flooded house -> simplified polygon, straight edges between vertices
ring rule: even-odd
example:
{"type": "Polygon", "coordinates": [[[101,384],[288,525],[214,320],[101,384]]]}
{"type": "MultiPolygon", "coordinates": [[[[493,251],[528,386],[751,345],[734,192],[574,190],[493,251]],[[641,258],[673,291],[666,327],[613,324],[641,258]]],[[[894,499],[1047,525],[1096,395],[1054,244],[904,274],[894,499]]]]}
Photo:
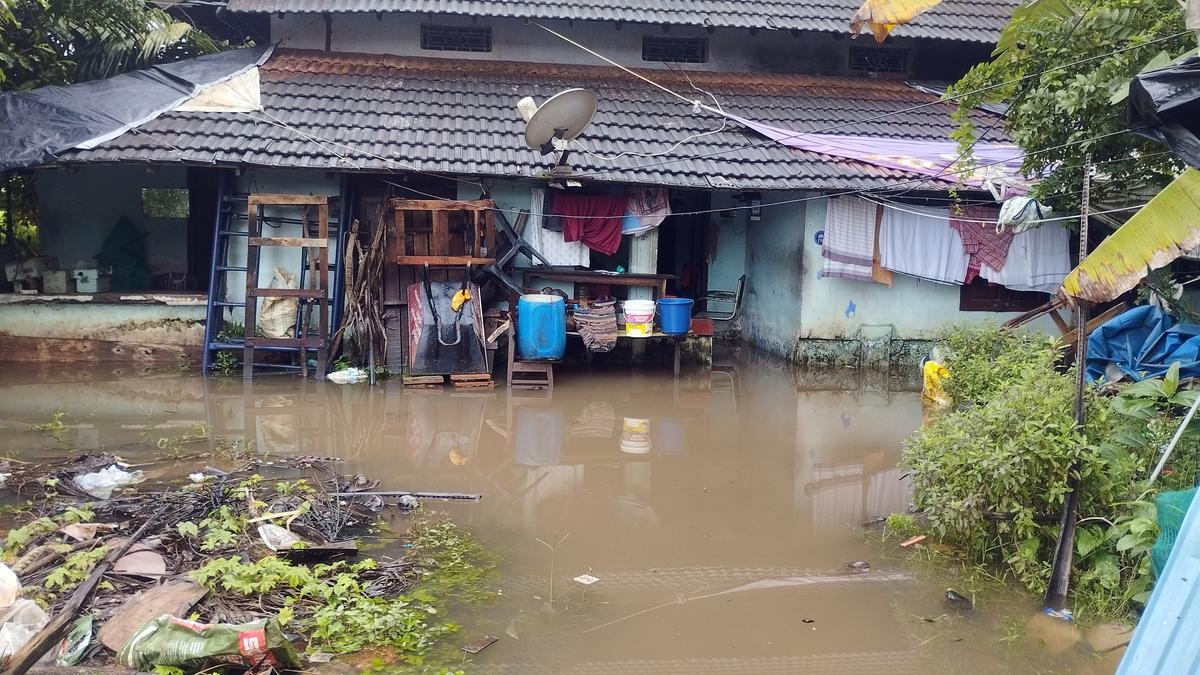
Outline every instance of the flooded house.
{"type": "MultiPolygon", "coordinates": [[[[41,252],[57,269],[26,267],[34,291],[0,295],[1,356],[16,360],[201,360],[208,367],[221,352],[241,353],[243,336],[222,333],[244,319],[246,298],[272,285],[276,269],[287,270],[300,303],[321,301],[332,331],[343,312],[342,249],[353,222],[365,233],[396,225],[390,199],[435,203],[453,211],[488,199],[486,228],[514,226],[551,267],[514,260],[497,284],[526,289],[558,289],[568,297],[691,298],[717,333],[796,362],[912,363],[938,329],[952,322],[1006,319],[1045,302],[1069,256],[1065,230],[1026,245],[997,244],[986,234],[1020,153],[1001,139],[996,111],[972,111],[976,128],[996,130],[975,145],[978,169],[957,168],[952,102],[938,101],[945,85],[985,58],[1016,3],[1009,0],[948,0],[882,42],[846,34],[852,4],[696,2],[617,7],[604,3],[460,3],[276,0],[230,0],[226,9],[268,24],[271,46],[173,64],[194,77],[199,91],[67,149],[48,150],[20,169],[36,176],[41,252]],[[571,88],[594,93],[596,113],[580,136],[544,153],[527,146],[521,100],[532,96],[534,107],[571,88]],[[251,239],[301,239],[310,246],[252,248],[251,239]],[[261,204],[262,232],[247,232],[247,212],[261,204]],[[131,247],[141,253],[132,269],[121,269],[120,254],[131,247]],[[556,230],[554,220],[575,221],[576,237],[556,230]],[[329,277],[323,293],[308,292],[316,275],[329,277]],[[318,237],[325,262],[320,274],[313,262],[318,237]]],[[[418,258],[447,257],[430,237],[436,225],[411,223],[382,280],[389,335],[388,365],[401,363],[407,284],[417,279],[418,258]]],[[[474,254],[455,251],[454,264],[492,259],[476,237],[474,254]]],[[[263,349],[307,354],[312,345],[262,343],[263,349]]],[[[120,102],[122,87],[113,82],[106,104],[120,102]]]]}

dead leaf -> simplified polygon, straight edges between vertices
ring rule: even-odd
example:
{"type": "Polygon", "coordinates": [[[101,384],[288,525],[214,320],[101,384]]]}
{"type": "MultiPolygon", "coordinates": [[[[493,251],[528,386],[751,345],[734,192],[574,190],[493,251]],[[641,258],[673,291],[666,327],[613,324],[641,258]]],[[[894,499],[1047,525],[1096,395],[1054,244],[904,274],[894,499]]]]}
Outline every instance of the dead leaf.
{"type": "Polygon", "coordinates": [[[165,559],[159,553],[149,550],[140,550],[128,553],[120,558],[113,566],[112,571],[116,573],[152,578],[164,576],[167,572],[165,559]]]}

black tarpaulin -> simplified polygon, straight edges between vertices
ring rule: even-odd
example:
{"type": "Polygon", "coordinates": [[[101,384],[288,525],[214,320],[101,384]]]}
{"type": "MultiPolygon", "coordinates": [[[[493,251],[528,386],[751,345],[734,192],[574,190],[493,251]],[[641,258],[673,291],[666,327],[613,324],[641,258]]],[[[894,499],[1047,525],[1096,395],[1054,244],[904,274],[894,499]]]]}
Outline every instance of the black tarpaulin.
{"type": "Polygon", "coordinates": [[[1168,146],[1175,155],[1193,167],[1200,167],[1200,58],[1191,57],[1181,62],[1160,69],[1137,74],[1131,82],[1128,109],[1128,126],[1132,131],[1168,146]]]}
{"type": "Polygon", "coordinates": [[[64,86],[49,86],[25,92],[0,93],[0,144],[0,171],[9,171],[52,161],[57,154],[72,148],[89,148],[116,137],[176,107],[210,86],[224,82],[263,63],[270,55],[272,46],[227,51],[149,68],[105,79],[64,86]]]}

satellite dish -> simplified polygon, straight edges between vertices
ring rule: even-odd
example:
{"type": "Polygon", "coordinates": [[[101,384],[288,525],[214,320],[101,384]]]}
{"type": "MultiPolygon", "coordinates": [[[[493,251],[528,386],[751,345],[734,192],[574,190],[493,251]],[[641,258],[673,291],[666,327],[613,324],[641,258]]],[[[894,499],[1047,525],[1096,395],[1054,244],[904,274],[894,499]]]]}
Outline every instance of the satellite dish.
{"type": "Polygon", "coordinates": [[[527,97],[518,102],[517,106],[526,122],[525,141],[529,147],[538,150],[545,156],[557,149],[561,152],[555,167],[562,167],[568,153],[562,142],[576,139],[590,124],[597,110],[597,97],[590,91],[578,87],[560,92],[538,106],[532,97],[527,97]]]}

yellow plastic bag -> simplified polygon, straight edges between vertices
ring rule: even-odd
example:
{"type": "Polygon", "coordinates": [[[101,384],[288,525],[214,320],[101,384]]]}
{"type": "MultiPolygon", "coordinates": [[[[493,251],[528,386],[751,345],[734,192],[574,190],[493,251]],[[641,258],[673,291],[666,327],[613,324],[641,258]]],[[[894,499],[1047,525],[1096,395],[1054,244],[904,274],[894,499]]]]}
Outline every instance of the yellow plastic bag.
{"type": "Polygon", "coordinates": [[[935,361],[927,360],[923,367],[923,383],[922,398],[924,402],[930,403],[938,407],[945,407],[951,405],[951,400],[944,390],[943,385],[944,380],[948,378],[950,373],[946,367],[935,361]]]}

